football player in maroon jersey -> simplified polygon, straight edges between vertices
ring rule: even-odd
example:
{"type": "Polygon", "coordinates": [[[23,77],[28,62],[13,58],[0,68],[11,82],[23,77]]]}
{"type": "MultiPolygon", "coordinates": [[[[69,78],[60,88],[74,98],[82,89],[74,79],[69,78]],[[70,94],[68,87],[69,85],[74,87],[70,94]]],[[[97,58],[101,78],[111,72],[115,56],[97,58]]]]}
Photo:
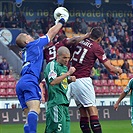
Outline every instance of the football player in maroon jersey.
{"type": "Polygon", "coordinates": [[[53,41],[50,42],[44,49],[44,55],[46,60],[46,64],[50,62],[51,61],[56,58],[56,54],[59,47],[64,46],[64,44],[62,42],[63,39],[67,37],[63,34],[64,35],[60,35],[57,39],[57,43],[55,45],[53,41]]]}
{"type": "MultiPolygon", "coordinates": [[[[83,133],[91,133],[91,129],[93,132],[94,133],[102,133],[101,124],[100,126],[98,115],[98,111],[96,105],[96,99],[95,94],[94,87],[92,83],[92,79],[90,77],[91,71],[93,67],[96,60],[97,58],[111,73],[120,74],[122,73],[122,69],[117,67],[114,67],[107,58],[102,47],[99,44],[103,37],[103,32],[102,28],[98,27],[95,27],[91,29],[91,30],[88,38],[81,40],[79,38],[79,41],[76,45],[72,45],[71,50],[73,53],[71,61],[72,67],[73,65],[76,69],[76,70],[73,75],[76,76],[76,82],[74,82],[70,83],[69,87],[71,88],[70,91],[67,91],[73,96],[78,107],[80,112],[80,127],[83,133]]],[[[71,43],[71,41],[72,39],[74,43],[74,41],[73,38],[69,39],[70,40],[63,43],[71,43]]]]}

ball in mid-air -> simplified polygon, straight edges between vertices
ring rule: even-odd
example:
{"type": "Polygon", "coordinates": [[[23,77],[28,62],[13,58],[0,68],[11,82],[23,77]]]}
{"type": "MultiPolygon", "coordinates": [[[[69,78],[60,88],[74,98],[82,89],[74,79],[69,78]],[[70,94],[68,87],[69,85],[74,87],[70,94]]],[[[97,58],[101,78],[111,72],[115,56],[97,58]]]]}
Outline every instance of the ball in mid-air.
{"type": "Polygon", "coordinates": [[[69,13],[67,9],[64,7],[58,7],[54,12],[54,16],[55,20],[60,19],[61,15],[62,15],[68,18],[69,17],[69,13]]]}

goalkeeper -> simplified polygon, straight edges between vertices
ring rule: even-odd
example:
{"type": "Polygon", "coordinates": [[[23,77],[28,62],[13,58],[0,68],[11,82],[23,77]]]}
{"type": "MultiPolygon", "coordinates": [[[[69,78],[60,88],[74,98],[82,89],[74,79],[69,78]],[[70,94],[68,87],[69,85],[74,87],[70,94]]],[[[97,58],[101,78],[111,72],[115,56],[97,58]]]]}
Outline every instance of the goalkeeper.
{"type": "Polygon", "coordinates": [[[18,98],[27,120],[24,126],[24,133],[36,133],[37,131],[37,124],[38,116],[40,112],[40,107],[41,91],[38,81],[39,81],[40,73],[42,69],[42,65],[44,60],[43,55],[43,47],[47,45],[55,36],[63,25],[68,20],[68,16],[65,16],[65,13],[61,13],[56,21],[57,23],[56,25],[50,28],[46,35],[43,36],[36,40],[34,40],[31,36],[26,34],[27,33],[21,33],[17,36],[16,41],[17,46],[21,48],[22,48],[23,54],[22,52],[23,67],[22,65],[21,77],[19,80],[19,81],[16,86],[16,91],[18,98]]]}
{"type": "Polygon", "coordinates": [[[131,113],[131,123],[133,127],[133,78],[131,79],[130,79],[126,87],[119,97],[114,106],[114,109],[117,110],[119,106],[119,104],[122,100],[124,97],[125,99],[125,97],[130,91],[130,99],[131,113]]]}

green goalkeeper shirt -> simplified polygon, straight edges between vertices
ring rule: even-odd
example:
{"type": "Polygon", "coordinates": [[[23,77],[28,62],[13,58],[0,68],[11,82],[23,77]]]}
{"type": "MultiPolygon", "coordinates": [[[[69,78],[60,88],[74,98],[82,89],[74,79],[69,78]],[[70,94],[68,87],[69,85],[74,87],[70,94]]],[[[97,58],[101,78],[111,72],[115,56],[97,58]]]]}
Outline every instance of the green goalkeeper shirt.
{"type": "Polygon", "coordinates": [[[69,103],[69,102],[66,95],[68,88],[68,80],[66,77],[61,83],[54,85],[55,86],[50,85],[50,81],[51,83],[55,78],[60,76],[68,71],[68,70],[67,66],[61,64],[57,62],[55,61],[57,60],[52,60],[54,61],[49,62],[46,67],[44,71],[44,75],[48,88],[48,100],[47,105],[48,107],[52,107],[56,105],[62,105],[60,104],[67,105],[68,107],[69,103]]]}

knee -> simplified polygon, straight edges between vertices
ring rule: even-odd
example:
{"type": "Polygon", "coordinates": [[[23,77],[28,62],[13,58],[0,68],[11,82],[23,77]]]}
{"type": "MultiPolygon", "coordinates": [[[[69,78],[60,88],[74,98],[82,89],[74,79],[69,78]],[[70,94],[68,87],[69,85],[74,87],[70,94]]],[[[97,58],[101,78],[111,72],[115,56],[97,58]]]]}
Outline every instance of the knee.
{"type": "Polygon", "coordinates": [[[37,113],[38,114],[40,114],[40,108],[36,109],[31,109],[29,110],[30,112],[33,111],[37,113]]]}
{"type": "Polygon", "coordinates": [[[38,112],[39,115],[41,111],[39,107],[38,112]]]}

